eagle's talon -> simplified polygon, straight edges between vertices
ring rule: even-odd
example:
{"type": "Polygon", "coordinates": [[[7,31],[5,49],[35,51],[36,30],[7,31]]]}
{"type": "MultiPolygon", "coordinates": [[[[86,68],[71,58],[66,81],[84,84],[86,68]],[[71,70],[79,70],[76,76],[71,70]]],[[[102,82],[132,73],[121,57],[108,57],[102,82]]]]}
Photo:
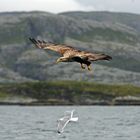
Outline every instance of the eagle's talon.
{"type": "Polygon", "coordinates": [[[90,65],[86,67],[89,69],[87,70],[91,71],[92,70],[90,65]]]}
{"type": "Polygon", "coordinates": [[[82,65],[81,63],[81,68],[84,69],[86,68],[83,63],[82,65]]]}

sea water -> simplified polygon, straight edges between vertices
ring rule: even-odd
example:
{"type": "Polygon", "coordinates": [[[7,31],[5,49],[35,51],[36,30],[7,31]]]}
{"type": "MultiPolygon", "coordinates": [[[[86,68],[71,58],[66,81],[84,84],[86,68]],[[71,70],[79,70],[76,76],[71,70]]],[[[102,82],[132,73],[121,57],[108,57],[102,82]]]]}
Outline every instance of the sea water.
{"type": "Polygon", "coordinates": [[[0,106],[0,140],[140,140],[140,106],[37,106],[0,106]],[[63,116],[64,112],[68,110],[73,110],[71,109],[75,109],[75,115],[79,117],[78,122],[69,123],[65,128],[63,133],[60,136],[57,132],[57,120],[63,116]]]}

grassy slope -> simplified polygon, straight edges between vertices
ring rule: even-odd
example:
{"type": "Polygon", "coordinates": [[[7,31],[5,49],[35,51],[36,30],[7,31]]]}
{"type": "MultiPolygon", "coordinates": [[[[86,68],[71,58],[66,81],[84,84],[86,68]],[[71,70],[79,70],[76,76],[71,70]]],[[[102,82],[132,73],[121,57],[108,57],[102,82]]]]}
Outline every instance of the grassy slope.
{"type": "Polygon", "coordinates": [[[110,85],[91,83],[85,82],[65,81],[60,81],[58,82],[38,82],[30,83],[14,84],[4,85],[4,84],[0,86],[0,98],[16,96],[31,97],[29,98],[37,99],[42,102],[58,102],[60,103],[65,102],[65,104],[88,104],[87,100],[101,100],[112,101],[115,97],[124,96],[140,96],[140,87],[138,87],[127,85],[110,85]]]}

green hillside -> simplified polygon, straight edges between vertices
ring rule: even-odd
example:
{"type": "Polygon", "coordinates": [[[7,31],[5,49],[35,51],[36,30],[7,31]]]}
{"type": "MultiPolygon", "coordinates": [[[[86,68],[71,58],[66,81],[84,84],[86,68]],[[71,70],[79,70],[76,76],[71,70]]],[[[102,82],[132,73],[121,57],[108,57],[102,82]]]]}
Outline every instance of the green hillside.
{"type": "Polygon", "coordinates": [[[1,84],[0,87],[0,103],[3,104],[8,102],[10,104],[14,104],[14,103],[18,104],[37,105],[46,105],[50,104],[59,105],[71,104],[84,105],[91,105],[96,104],[103,105],[101,104],[108,105],[115,105],[119,104],[121,105],[123,100],[123,105],[140,104],[140,87],[137,87],[129,85],[112,85],[100,84],[85,82],[65,81],[59,81],[55,82],[34,82],[18,84],[1,84]]]}
{"type": "Polygon", "coordinates": [[[127,83],[131,84],[140,85],[140,39],[139,40],[140,34],[140,25],[138,24],[140,20],[140,15],[122,13],[100,12],[72,12],[56,14],[49,13],[45,12],[34,11],[32,12],[16,12],[0,13],[0,73],[0,83],[11,82],[17,82],[34,81],[43,80],[47,81],[54,80],[63,80],[92,81],[102,83],[119,83],[127,83]],[[90,72],[81,70],[80,66],[74,63],[68,64],[60,64],[56,65],[55,61],[59,55],[53,52],[49,51],[46,53],[45,51],[35,48],[27,38],[32,37],[39,39],[43,39],[47,41],[52,41],[56,43],[64,43],[80,49],[89,51],[105,53],[112,56],[113,60],[110,62],[96,62],[93,66],[94,71],[90,72]]]}

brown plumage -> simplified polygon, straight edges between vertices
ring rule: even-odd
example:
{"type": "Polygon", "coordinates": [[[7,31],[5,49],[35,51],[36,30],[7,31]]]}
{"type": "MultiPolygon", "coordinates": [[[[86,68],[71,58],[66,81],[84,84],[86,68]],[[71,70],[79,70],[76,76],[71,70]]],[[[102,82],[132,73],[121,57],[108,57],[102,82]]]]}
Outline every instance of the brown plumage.
{"type": "Polygon", "coordinates": [[[49,42],[42,41],[38,40],[36,40],[33,38],[29,38],[31,42],[35,44],[38,48],[47,49],[58,52],[59,53],[63,56],[59,58],[58,58],[56,62],[58,63],[59,62],[77,62],[81,64],[81,68],[84,69],[85,69],[85,65],[87,66],[88,70],[91,70],[91,63],[92,61],[103,60],[108,60],[112,59],[112,57],[108,55],[99,53],[94,53],[83,51],[78,50],[70,46],[68,46],[64,44],[56,44],[49,42]]]}

